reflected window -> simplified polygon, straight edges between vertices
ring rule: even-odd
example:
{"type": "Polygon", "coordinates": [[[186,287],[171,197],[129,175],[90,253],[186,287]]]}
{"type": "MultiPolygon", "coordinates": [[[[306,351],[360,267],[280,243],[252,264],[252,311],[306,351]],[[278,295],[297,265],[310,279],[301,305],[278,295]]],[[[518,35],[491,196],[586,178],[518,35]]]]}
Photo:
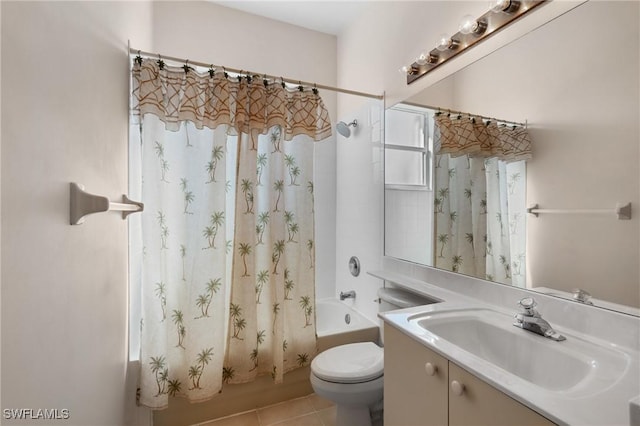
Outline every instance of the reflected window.
{"type": "Polygon", "coordinates": [[[422,108],[418,108],[407,105],[398,105],[387,110],[385,116],[385,184],[387,188],[419,190],[430,190],[432,185],[432,172],[431,168],[432,154],[432,144],[429,137],[429,118],[427,112],[422,108]]]}

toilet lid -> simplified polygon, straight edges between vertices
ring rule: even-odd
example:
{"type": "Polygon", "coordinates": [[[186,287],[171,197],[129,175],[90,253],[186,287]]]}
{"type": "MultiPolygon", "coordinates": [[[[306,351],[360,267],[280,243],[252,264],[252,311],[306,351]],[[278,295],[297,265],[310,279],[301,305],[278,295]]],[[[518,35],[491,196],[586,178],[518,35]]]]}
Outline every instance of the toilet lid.
{"type": "Polygon", "coordinates": [[[359,383],[369,381],[377,378],[383,375],[384,362],[383,349],[371,342],[365,342],[342,345],[326,350],[313,359],[311,369],[314,375],[323,380],[338,383],[359,383]]]}

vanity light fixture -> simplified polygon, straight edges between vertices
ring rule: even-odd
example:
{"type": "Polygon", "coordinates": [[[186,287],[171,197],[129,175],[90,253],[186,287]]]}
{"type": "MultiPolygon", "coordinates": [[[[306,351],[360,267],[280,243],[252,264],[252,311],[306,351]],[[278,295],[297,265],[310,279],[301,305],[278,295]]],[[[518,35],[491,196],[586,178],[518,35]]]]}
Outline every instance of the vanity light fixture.
{"type": "Polygon", "coordinates": [[[411,65],[403,66],[400,71],[406,75],[407,84],[410,84],[424,75],[493,34],[537,7],[548,2],[550,0],[492,0],[490,9],[478,18],[468,15],[464,16],[457,33],[451,36],[443,34],[438,38],[436,47],[428,52],[422,52],[411,65]]]}

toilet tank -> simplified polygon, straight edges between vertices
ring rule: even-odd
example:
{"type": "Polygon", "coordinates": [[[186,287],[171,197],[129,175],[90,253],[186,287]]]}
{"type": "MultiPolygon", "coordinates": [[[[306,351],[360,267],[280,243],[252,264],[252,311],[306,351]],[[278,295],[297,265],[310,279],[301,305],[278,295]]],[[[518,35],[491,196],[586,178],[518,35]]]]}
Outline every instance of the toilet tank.
{"type": "MultiPolygon", "coordinates": [[[[399,288],[380,288],[377,293],[379,298],[379,313],[405,308],[430,304],[439,302],[439,300],[432,299],[426,296],[419,295],[399,288]]],[[[384,329],[382,320],[380,320],[380,337],[382,346],[384,346],[384,329]]]]}

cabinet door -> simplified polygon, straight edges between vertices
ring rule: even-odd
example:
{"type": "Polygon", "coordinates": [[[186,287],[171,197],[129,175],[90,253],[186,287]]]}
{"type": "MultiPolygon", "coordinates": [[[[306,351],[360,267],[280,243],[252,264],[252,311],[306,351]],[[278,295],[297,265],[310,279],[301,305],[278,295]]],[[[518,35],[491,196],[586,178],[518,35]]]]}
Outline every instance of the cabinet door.
{"type": "Polygon", "coordinates": [[[447,425],[448,421],[447,389],[448,385],[448,361],[402,333],[396,329],[385,324],[384,333],[385,340],[384,353],[384,421],[385,426],[447,425]]]}
{"type": "Polygon", "coordinates": [[[450,361],[449,366],[449,424],[453,426],[473,425],[502,426],[508,426],[517,425],[521,426],[542,425],[554,425],[549,420],[464,370],[450,361]],[[460,396],[452,389],[460,390],[460,387],[451,385],[454,381],[463,386],[460,396]]]}

